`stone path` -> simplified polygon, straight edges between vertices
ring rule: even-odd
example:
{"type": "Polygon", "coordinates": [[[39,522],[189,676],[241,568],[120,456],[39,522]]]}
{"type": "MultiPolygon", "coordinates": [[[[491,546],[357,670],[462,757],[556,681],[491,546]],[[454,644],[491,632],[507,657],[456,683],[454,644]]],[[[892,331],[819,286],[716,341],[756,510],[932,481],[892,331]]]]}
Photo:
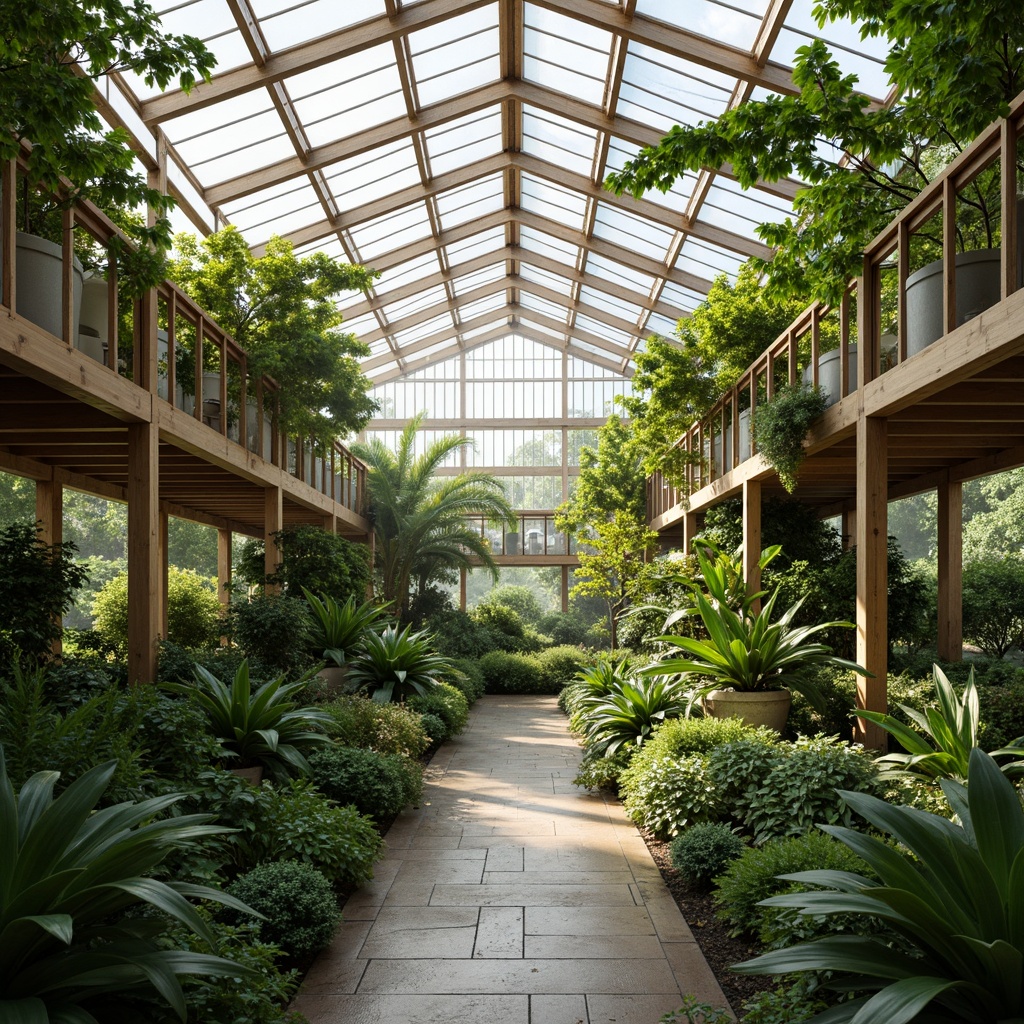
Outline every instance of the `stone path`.
{"type": "Polygon", "coordinates": [[[572,785],[580,753],[553,698],[487,697],[474,705],[468,730],[438,751],[429,769],[423,805],[400,815],[387,835],[388,857],[377,866],[373,882],[350,897],[334,941],[312,967],[293,1005],[315,1024],[654,1024],[661,1014],[678,1007],[685,992],[724,1007],[724,997],[638,833],[619,807],[572,785]]]}

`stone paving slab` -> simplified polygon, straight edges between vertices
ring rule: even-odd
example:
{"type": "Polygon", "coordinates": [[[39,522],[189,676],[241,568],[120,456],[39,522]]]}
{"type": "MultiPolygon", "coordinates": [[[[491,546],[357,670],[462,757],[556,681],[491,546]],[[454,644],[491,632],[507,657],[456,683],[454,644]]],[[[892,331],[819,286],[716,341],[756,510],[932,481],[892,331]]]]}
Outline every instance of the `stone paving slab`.
{"type": "Polygon", "coordinates": [[[374,880],[350,898],[331,946],[316,960],[292,1006],[315,1024],[654,1024],[662,1014],[679,1006],[686,992],[723,1007],[725,999],[640,837],[618,804],[570,785],[581,755],[553,698],[484,698],[474,706],[466,733],[439,749],[427,771],[423,804],[400,815],[387,836],[388,854],[377,866],[374,880]]]}

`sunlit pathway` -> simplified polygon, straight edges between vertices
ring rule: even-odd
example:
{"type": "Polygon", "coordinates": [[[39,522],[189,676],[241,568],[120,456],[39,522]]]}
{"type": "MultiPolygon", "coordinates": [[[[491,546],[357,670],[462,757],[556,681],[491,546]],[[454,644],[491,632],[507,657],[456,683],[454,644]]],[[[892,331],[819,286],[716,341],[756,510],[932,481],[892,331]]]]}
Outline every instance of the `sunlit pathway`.
{"type": "Polygon", "coordinates": [[[580,755],[553,698],[489,697],[476,703],[467,732],[439,750],[430,767],[424,805],[399,817],[387,836],[388,857],[377,866],[375,881],[349,899],[334,943],[313,966],[294,1005],[315,1024],[655,1024],[661,1014],[678,1006],[684,992],[723,1006],[722,994],[639,835],[618,806],[571,785],[580,755]]]}

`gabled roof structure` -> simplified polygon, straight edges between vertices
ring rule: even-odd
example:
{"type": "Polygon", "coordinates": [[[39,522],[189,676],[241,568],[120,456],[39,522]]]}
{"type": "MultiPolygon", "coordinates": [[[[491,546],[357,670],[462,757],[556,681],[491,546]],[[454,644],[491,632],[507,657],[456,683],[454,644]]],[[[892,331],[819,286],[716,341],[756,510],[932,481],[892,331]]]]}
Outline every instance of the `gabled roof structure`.
{"type": "Polygon", "coordinates": [[[236,224],[257,249],[275,233],[291,240],[299,251],[318,249],[381,271],[375,289],[344,306],[348,327],[371,346],[364,370],[378,385],[513,332],[629,377],[635,352],[651,333],[666,334],[699,303],[714,278],[765,250],[753,234],[756,223],[788,210],[797,182],[783,181],[743,194],[724,167],[688,175],[667,192],[638,200],[607,193],[601,183],[642,145],[654,143],[672,126],[714,117],[749,97],[793,90],[789,67],[794,51],[820,33],[869,94],[883,95],[887,85],[879,53],[868,53],[853,26],[836,23],[819,33],[808,0],[374,0],[354,5],[330,0],[157,0],[166,29],[200,35],[220,60],[212,81],[191,92],[155,94],[139,80],[123,79],[109,93],[110,108],[151,154],[168,153],[168,184],[197,225],[236,224]]]}

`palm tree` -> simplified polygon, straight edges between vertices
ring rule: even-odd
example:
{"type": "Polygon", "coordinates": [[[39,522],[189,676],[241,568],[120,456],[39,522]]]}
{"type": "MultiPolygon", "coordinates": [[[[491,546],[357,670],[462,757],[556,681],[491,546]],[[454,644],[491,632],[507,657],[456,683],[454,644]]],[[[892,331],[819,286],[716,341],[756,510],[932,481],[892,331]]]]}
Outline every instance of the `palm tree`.
{"type": "Polygon", "coordinates": [[[487,542],[470,517],[484,516],[490,521],[503,523],[514,529],[516,518],[498,479],[489,474],[473,471],[439,478],[435,472],[456,452],[473,441],[457,435],[446,435],[431,442],[422,455],[414,456],[416,434],[425,415],[421,413],[405,426],[395,452],[378,439],[352,446],[355,454],[367,464],[371,515],[374,519],[376,562],[382,598],[402,620],[408,618],[409,593],[414,579],[421,590],[445,570],[468,568],[481,563],[497,578],[498,570],[487,542]]]}

